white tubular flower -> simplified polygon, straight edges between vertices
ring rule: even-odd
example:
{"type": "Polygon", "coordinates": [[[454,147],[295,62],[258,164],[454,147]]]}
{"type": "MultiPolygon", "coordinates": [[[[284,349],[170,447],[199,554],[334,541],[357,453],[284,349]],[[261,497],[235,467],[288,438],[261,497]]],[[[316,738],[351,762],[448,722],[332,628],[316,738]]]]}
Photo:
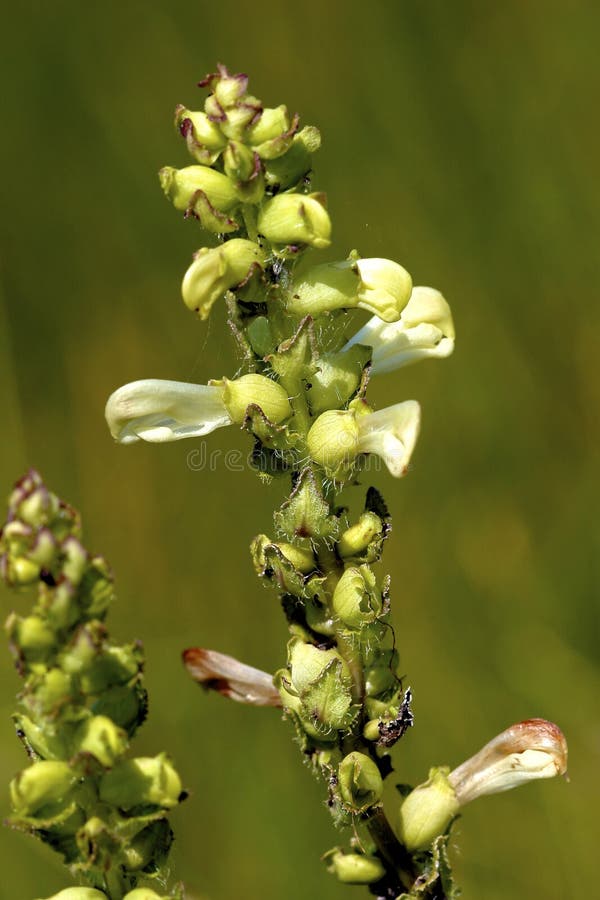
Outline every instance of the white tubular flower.
{"type": "Polygon", "coordinates": [[[386,322],[397,322],[410,297],[412,288],[412,278],[402,266],[390,260],[378,258],[366,259],[351,259],[340,262],[321,264],[309,270],[290,287],[290,298],[285,302],[289,311],[298,315],[319,315],[330,310],[359,307],[373,313],[386,322]]]}
{"type": "Polygon", "coordinates": [[[559,727],[543,719],[535,718],[512,725],[494,738],[477,753],[450,773],[447,767],[432,768],[428,781],[414,789],[405,799],[400,809],[398,827],[399,837],[409,851],[426,849],[437,836],[444,833],[461,808],[479,797],[508,790],[533,780],[565,774],[567,769],[567,743],[559,727]]]}
{"type": "Polygon", "coordinates": [[[128,444],[140,440],[159,443],[206,435],[218,428],[234,423],[243,424],[248,406],[259,407],[270,422],[279,423],[292,414],[286,391],[276,382],[262,375],[249,374],[231,381],[224,379],[208,386],[154,379],[141,380],[124,385],[110,396],[106,405],[105,415],[112,436],[119,443],[128,444]]]}
{"type": "Polygon", "coordinates": [[[459,803],[463,805],[481,796],[506,791],[529,781],[565,774],[567,769],[567,746],[565,738],[558,726],[543,719],[535,718],[513,725],[494,738],[476,754],[451,772],[448,779],[456,794],[459,803]]]}
{"type": "Polygon", "coordinates": [[[441,293],[433,288],[419,286],[413,288],[409,301],[397,322],[388,324],[376,315],[345,345],[345,351],[357,343],[373,347],[372,364],[373,374],[385,373],[426,358],[445,358],[453,352],[455,340],[455,331],[450,307],[441,293]]]}
{"type": "Polygon", "coordinates": [[[393,476],[400,477],[405,474],[418,436],[420,423],[420,407],[417,401],[408,400],[376,412],[369,412],[351,404],[349,410],[332,410],[322,413],[313,424],[307,436],[307,447],[312,459],[322,466],[330,477],[336,478],[349,470],[357,456],[362,453],[374,453],[380,456],[393,476]]]}
{"type": "Polygon", "coordinates": [[[257,244],[248,240],[234,238],[215,248],[202,248],[194,255],[194,260],[185,274],[182,285],[182,294],[184,302],[189,309],[198,313],[199,317],[204,320],[208,317],[213,304],[229,290],[235,288],[251,275],[254,267],[261,271],[267,257],[257,244]]]}
{"type": "Polygon", "coordinates": [[[258,706],[267,706],[282,707],[282,702],[278,689],[274,685],[272,675],[245,664],[230,656],[212,650],[201,648],[189,648],[183,652],[183,662],[192,678],[209,690],[213,690],[237,702],[258,706]]]}
{"type": "Polygon", "coordinates": [[[127,444],[141,440],[159,443],[206,435],[218,428],[231,424],[232,420],[223,402],[223,388],[214,386],[200,385],[157,379],[147,379],[133,382],[122,386],[109,397],[105,410],[105,416],[112,436],[118,443],[127,444]]]}
{"type": "Polygon", "coordinates": [[[408,400],[366,415],[357,416],[358,434],[358,448],[360,453],[375,453],[382,458],[393,477],[400,477],[405,474],[418,437],[420,426],[420,406],[417,401],[408,400]]]}

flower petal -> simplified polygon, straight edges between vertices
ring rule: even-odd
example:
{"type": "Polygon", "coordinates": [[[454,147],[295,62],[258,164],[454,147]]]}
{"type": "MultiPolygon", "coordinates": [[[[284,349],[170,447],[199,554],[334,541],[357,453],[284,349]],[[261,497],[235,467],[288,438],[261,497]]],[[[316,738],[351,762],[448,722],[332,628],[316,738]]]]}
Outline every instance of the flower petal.
{"type": "Polygon", "coordinates": [[[365,453],[375,453],[382,458],[393,477],[402,477],[406,472],[420,430],[420,407],[417,401],[409,400],[357,418],[359,433],[359,451],[365,453]]]}
{"type": "Polygon", "coordinates": [[[220,427],[231,424],[231,419],[223,403],[223,388],[216,386],[209,386],[155,379],[147,379],[126,384],[114,392],[107,401],[105,414],[112,436],[120,443],[126,444],[142,440],[158,443],[205,435],[220,427]]]}
{"type": "Polygon", "coordinates": [[[524,721],[511,726],[488,743],[475,755],[463,763],[450,774],[449,780],[455,791],[460,804],[464,805],[480,796],[506,791],[529,781],[567,773],[567,743],[561,731],[554,723],[539,718],[524,721]]]}
{"type": "Polygon", "coordinates": [[[235,701],[258,706],[270,706],[281,707],[282,703],[279,691],[274,687],[272,675],[240,662],[234,658],[218,652],[202,648],[191,648],[183,651],[183,661],[190,675],[207,689],[213,690],[235,701]]]}
{"type": "Polygon", "coordinates": [[[453,353],[455,334],[450,307],[440,292],[430,287],[414,287],[408,303],[397,322],[385,323],[376,315],[345,345],[345,350],[358,343],[372,347],[372,374],[380,374],[391,371],[425,358],[444,358],[453,353]]]}

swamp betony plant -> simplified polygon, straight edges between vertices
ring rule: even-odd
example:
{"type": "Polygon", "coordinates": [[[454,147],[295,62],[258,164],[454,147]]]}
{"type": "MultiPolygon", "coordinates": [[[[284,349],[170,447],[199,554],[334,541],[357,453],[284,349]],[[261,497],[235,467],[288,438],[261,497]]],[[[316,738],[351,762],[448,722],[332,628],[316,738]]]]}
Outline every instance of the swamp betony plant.
{"type": "MultiPolygon", "coordinates": [[[[419,434],[420,404],[408,398],[376,411],[367,401],[368,381],[425,358],[445,358],[454,351],[455,333],[450,307],[438,289],[414,285],[406,268],[385,258],[363,259],[355,249],[342,261],[310,264],[309,253],[330,247],[332,229],[324,195],[311,187],[312,157],[320,145],[320,133],[283,107],[268,108],[248,92],[248,79],[221,66],[200,84],[209,91],[202,111],[176,108],[176,125],[193,160],[189,166],[160,170],[162,190],[183,217],[213,236],[217,246],[199,248],[183,279],[183,303],[205,321],[215,303],[226,302],[229,326],[242,359],[239,372],[201,385],[149,379],[121,386],[108,399],[105,418],[117,443],[164,442],[202,436],[227,425],[237,425],[250,435],[252,465],[266,485],[277,479],[290,485],[290,494],[274,515],[273,534],[254,537],[251,556],[258,577],[279,595],[290,633],[285,664],[274,676],[207,648],[189,648],[183,655],[187,670],[200,684],[238,702],[280,708],[293,727],[305,760],[323,781],[334,825],[351,836],[347,847],[335,847],[323,857],[330,872],[343,883],[365,885],[379,900],[441,900],[458,896],[446,851],[452,826],[461,808],[477,797],[566,772],[567,747],[559,727],[538,718],[513,725],[455,770],[439,765],[413,790],[401,784],[397,803],[383,802],[384,780],[393,773],[391,750],[414,724],[411,689],[402,682],[391,619],[390,580],[376,571],[392,527],[388,506],[374,486],[361,493],[361,509],[351,514],[372,454],[380,458],[394,478],[407,474],[419,434]],[[357,329],[356,310],[366,310],[372,317],[357,329]]],[[[39,721],[19,727],[36,762],[13,782],[15,811],[35,833],[51,833],[34,818],[41,814],[39,799],[29,800],[28,772],[60,764],[42,807],[46,822],[69,821],[69,838],[55,843],[75,873],[94,887],[67,889],[60,900],[103,896],[118,900],[142,878],[158,875],[169,844],[165,811],[181,799],[180,779],[166,758],[123,761],[128,740],[143,713],[115,719],[103,693],[119,688],[130,699],[140,697],[140,647],[123,650],[125,670],[116,684],[101,679],[83,691],[81,677],[90,656],[98,666],[108,648],[100,609],[82,593],[75,612],[55,624],[52,598],[64,582],[76,596],[88,582],[70,578],[66,532],[53,533],[53,518],[28,521],[17,493],[3,534],[4,574],[10,583],[40,582],[41,601],[29,626],[13,616],[8,628],[20,667],[35,686],[51,677],[71,679],[39,721]],[[123,855],[123,819],[147,839],[136,870],[123,855]],[[40,547],[44,529],[51,535],[51,569],[40,547]],[[73,684],[79,692],[76,720],[63,711],[73,706],[73,684]],[[119,873],[119,881],[101,880],[102,870],[119,873]],[[100,849],[94,857],[84,851],[95,841],[100,849]]],[[[94,565],[81,549],[83,571],[94,565]]]]}

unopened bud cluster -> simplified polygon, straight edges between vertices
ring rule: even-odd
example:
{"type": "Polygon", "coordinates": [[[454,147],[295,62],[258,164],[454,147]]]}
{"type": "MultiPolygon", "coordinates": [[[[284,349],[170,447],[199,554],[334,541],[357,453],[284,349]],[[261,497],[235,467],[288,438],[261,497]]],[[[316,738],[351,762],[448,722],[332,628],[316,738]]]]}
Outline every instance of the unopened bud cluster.
{"type": "MultiPolygon", "coordinates": [[[[69,888],[57,896],[66,898],[105,896],[120,898],[146,876],[160,875],[173,836],[165,814],[181,800],[182,786],[176,770],[165,755],[127,759],[130,741],[146,715],[147,702],[142,677],[144,659],[140,643],[118,644],[110,639],[104,620],[114,594],[113,578],[104,558],[90,555],[81,541],[81,524],[76,512],[48,490],[38,474],[32,470],[17,483],[9,499],[8,519],[0,534],[0,564],[3,580],[13,588],[38,587],[37,599],[29,614],[11,613],[6,624],[10,647],[24,682],[14,723],[32,762],[10,782],[11,825],[37,835],[62,854],[73,874],[84,879],[95,888],[69,888]]],[[[150,893],[136,895],[134,890],[129,899],[158,896],[150,893]]]]}

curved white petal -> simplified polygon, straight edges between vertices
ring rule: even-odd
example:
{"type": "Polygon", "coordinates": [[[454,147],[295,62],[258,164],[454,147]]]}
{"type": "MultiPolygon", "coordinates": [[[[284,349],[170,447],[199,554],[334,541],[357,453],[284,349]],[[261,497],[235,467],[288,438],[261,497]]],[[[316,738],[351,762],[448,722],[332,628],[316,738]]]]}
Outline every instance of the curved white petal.
{"type": "Polygon", "coordinates": [[[147,379],[133,382],[122,386],[111,395],[106,404],[105,415],[111,434],[117,442],[125,444],[143,440],[150,442],[164,442],[205,435],[220,427],[231,424],[231,419],[222,400],[223,387],[200,385],[156,379],[147,379]]]}
{"type": "Polygon", "coordinates": [[[454,351],[455,333],[450,307],[440,292],[432,288],[418,286],[413,289],[410,299],[398,322],[385,323],[376,315],[346,344],[344,349],[348,349],[357,342],[373,347],[372,362],[372,373],[377,374],[385,373],[425,358],[443,358],[448,356],[454,351]]]}
{"type": "Polygon", "coordinates": [[[481,796],[506,791],[529,781],[566,773],[568,752],[566,741],[562,732],[554,723],[537,718],[514,724],[494,738],[477,753],[450,773],[449,779],[461,806],[481,796]]]}
{"type": "Polygon", "coordinates": [[[206,687],[238,702],[259,706],[269,706],[282,707],[282,702],[278,689],[274,685],[272,675],[245,664],[228,655],[202,648],[191,648],[183,651],[183,660],[188,671],[195,680],[206,687]]]}
{"type": "Polygon", "coordinates": [[[357,418],[359,433],[358,447],[360,452],[377,454],[382,458],[393,477],[402,477],[406,472],[420,430],[420,406],[417,401],[409,400],[357,418]]]}

